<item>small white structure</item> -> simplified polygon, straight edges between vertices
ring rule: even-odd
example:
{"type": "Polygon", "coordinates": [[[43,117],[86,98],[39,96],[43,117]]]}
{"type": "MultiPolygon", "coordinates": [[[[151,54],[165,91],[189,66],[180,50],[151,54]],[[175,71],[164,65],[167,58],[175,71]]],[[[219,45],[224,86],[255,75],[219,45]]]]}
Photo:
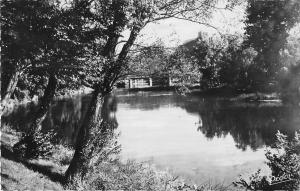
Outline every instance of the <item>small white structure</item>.
{"type": "Polygon", "coordinates": [[[132,88],[139,88],[156,87],[165,87],[172,86],[173,84],[171,78],[167,76],[163,77],[148,76],[128,75],[124,80],[125,84],[125,88],[131,89],[132,88]]]}
{"type": "Polygon", "coordinates": [[[132,76],[128,77],[125,81],[125,87],[130,88],[139,88],[152,87],[152,78],[148,77],[143,77],[132,76]]]}

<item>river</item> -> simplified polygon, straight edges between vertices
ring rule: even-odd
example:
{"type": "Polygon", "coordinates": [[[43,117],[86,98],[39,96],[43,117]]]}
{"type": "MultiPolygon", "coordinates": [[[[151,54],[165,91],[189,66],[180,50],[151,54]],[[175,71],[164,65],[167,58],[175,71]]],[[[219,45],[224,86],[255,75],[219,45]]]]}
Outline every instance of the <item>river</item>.
{"type": "MultiPolygon", "coordinates": [[[[300,128],[300,107],[296,105],[287,105],[279,103],[251,103],[232,101],[219,97],[204,97],[194,95],[180,96],[172,92],[154,92],[116,93],[112,98],[110,109],[110,117],[118,126],[117,130],[120,134],[118,141],[122,148],[120,155],[122,160],[135,159],[133,160],[151,162],[161,169],[168,169],[173,173],[179,175],[192,182],[199,183],[210,181],[229,183],[234,180],[241,174],[246,175],[254,172],[260,168],[267,172],[264,155],[266,147],[272,145],[275,140],[275,135],[278,130],[291,136],[300,128]]],[[[55,101],[52,106],[43,124],[43,131],[53,130],[58,133],[54,141],[67,145],[74,145],[78,129],[88,105],[90,97],[89,95],[79,95],[74,97],[55,101]]],[[[18,130],[24,130],[28,125],[37,106],[32,103],[15,109],[12,113],[3,115],[2,122],[11,124],[18,130]]]]}

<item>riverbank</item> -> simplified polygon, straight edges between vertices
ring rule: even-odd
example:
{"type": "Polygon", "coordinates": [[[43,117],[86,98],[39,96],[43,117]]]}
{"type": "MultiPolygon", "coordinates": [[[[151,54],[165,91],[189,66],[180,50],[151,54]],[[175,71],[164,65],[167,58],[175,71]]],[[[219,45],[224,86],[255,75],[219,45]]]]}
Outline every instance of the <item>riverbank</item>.
{"type": "MultiPolygon", "coordinates": [[[[55,164],[49,161],[35,160],[27,161],[19,160],[15,155],[12,150],[12,146],[18,141],[19,133],[9,129],[7,126],[1,126],[1,190],[63,190],[63,186],[56,180],[54,178],[55,173],[54,171],[55,164]]],[[[58,173],[55,174],[58,175],[58,173]]]]}
{"type": "Polygon", "coordinates": [[[238,101],[255,102],[282,102],[282,100],[279,93],[264,93],[259,92],[255,93],[250,93],[246,94],[244,93],[230,99],[232,101],[238,101]]]}
{"type": "MultiPolygon", "coordinates": [[[[280,102],[282,101],[280,93],[276,92],[253,92],[249,91],[249,92],[238,90],[237,90],[230,88],[213,88],[205,90],[202,90],[198,87],[194,87],[192,88],[191,88],[189,93],[186,94],[189,95],[193,95],[205,97],[222,97],[231,101],[235,101],[256,102],[280,102]]],[[[142,88],[122,89],[118,89],[115,91],[120,92],[127,92],[131,93],[138,92],[149,92],[154,91],[152,92],[163,91],[172,91],[176,92],[176,87],[150,87],[146,88],[142,88]]]]}
{"type": "MultiPolygon", "coordinates": [[[[280,93],[274,92],[249,92],[241,91],[230,88],[213,88],[205,90],[201,90],[199,86],[194,87],[190,88],[190,92],[186,93],[188,94],[206,97],[208,96],[215,97],[221,97],[228,98],[232,101],[252,101],[250,102],[257,101],[269,101],[273,102],[275,101],[279,102],[282,100],[280,93]]],[[[21,100],[15,99],[11,99],[6,102],[1,104],[0,108],[2,113],[10,112],[12,110],[17,106],[21,105],[25,105],[32,102],[37,102],[39,98],[38,96],[33,96],[33,98],[29,98],[26,95],[25,98],[21,100]]],[[[172,91],[177,92],[176,87],[172,86],[166,87],[156,87],[136,88],[128,89],[122,88],[118,89],[114,89],[114,92],[121,93],[149,92],[166,91],[172,91]]],[[[77,95],[84,94],[88,94],[92,92],[92,88],[82,87],[76,90],[69,91],[54,97],[55,100],[59,99],[70,98],[77,95]]]]}
{"type": "Polygon", "coordinates": [[[106,161],[97,167],[95,171],[89,174],[85,182],[81,182],[77,185],[63,185],[64,173],[68,166],[74,151],[62,146],[57,146],[53,156],[47,159],[23,160],[19,160],[12,151],[12,146],[18,141],[19,133],[12,130],[7,126],[1,126],[1,151],[2,155],[1,160],[1,177],[2,181],[1,186],[3,190],[61,190],[65,189],[86,190],[92,190],[104,188],[111,190],[183,190],[195,190],[199,191],[212,190],[220,191],[231,190],[237,190],[236,188],[232,188],[221,184],[207,184],[199,186],[187,184],[184,180],[166,171],[162,171],[157,169],[152,165],[148,163],[139,163],[132,161],[122,163],[117,160],[113,162],[106,161]]]}
{"type": "MultiPolygon", "coordinates": [[[[14,99],[10,99],[3,103],[4,102],[1,102],[0,107],[0,114],[9,113],[13,111],[16,107],[24,105],[31,103],[37,103],[39,99],[40,98],[36,95],[31,98],[28,97],[30,96],[25,96],[23,97],[25,98],[20,100],[16,98],[14,99]]],[[[66,98],[70,98],[74,96],[84,94],[88,94],[92,92],[92,90],[91,88],[83,87],[76,90],[69,91],[59,95],[54,96],[54,100],[57,100],[66,98]]]]}

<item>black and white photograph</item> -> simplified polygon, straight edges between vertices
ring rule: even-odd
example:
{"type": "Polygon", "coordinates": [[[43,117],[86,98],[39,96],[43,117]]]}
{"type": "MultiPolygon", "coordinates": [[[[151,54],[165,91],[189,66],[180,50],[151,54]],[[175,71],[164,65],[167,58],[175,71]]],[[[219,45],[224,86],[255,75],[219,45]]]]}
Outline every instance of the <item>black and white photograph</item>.
{"type": "Polygon", "coordinates": [[[1,29],[1,101],[0,105],[1,127],[1,191],[61,191],[66,190],[145,191],[300,191],[300,0],[0,0],[1,29]]]}

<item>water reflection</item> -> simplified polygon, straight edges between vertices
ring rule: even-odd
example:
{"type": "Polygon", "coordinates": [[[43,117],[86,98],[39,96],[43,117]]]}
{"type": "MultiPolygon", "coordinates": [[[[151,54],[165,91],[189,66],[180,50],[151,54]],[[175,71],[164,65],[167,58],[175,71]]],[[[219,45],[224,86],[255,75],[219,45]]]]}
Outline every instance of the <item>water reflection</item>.
{"type": "Polygon", "coordinates": [[[198,183],[211,179],[229,183],[233,180],[240,174],[251,173],[260,168],[265,172],[266,168],[264,155],[266,146],[272,144],[275,139],[275,132],[279,130],[285,133],[292,134],[300,127],[300,108],[297,106],[289,106],[278,103],[255,103],[233,102],[219,98],[212,98],[192,96],[183,97],[175,95],[169,95],[165,92],[159,93],[148,93],[129,94],[118,96],[118,109],[117,116],[121,133],[120,142],[122,145],[122,155],[125,159],[132,158],[142,160],[149,160],[163,168],[167,167],[171,169],[176,173],[198,183]]]}
{"type": "MultiPolygon", "coordinates": [[[[75,144],[76,139],[79,128],[81,126],[83,118],[87,110],[88,104],[89,106],[90,95],[83,96],[76,96],[72,98],[54,101],[45,119],[42,124],[42,131],[47,132],[45,131],[53,130],[56,132],[56,136],[54,137],[53,142],[71,146],[75,144]]],[[[4,114],[2,117],[2,123],[6,123],[10,124],[17,130],[22,132],[28,128],[37,109],[38,104],[34,103],[29,103],[31,104],[17,107],[12,113],[8,114],[4,114]]],[[[117,110],[117,104],[116,97],[109,97],[105,106],[106,107],[103,111],[103,118],[116,128],[118,125],[115,114],[117,110]]]]}
{"type": "MultiPolygon", "coordinates": [[[[208,139],[224,137],[229,134],[233,137],[237,148],[244,150],[249,146],[254,150],[258,149],[265,145],[271,145],[275,140],[275,133],[279,130],[284,133],[289,135],[293,135],[295,131],[300,128],[300,108],[297,106],[287,106],[279,104],[262,104],[252,103],[232,102],[217,98],[205,98],[194,96],[190,96],[184,97],[168,92],[153,93],[149,92],[143,92],[141,93],[121,94],[111,97],[106,109],[106,116],[116,127],[118,124],[116,117],[118,103],[122,109],[138,109],[142,111],[155,111],[162,107],[177,108],[181,108],[192,115],[197,115],[198,119],[196,123],[198,127],[197,130],[204,134],[208,139]]],[[[58,100],[54,102],[45,120],[42,125],[44,132],[50,129],[54,129],[57,134],[56,141],[66,144],[74,144],[78,129],[81,123],[89,102],[90,96],[77,96],[71,99],[58,100]]],[[[12,124],[17,130],[22,130],[28,127],[35,111],[37,109],[35,104],[19,107],[10,114],[2,116],[2,122],[12,124]]]]}
{"type": "MultiPolygon", "coordinates": [[[[279,130],[286,134],[291,135],[300,128],[300,106],[284,105],[277,103],[255,103],[233,102],[220,98],[214,98],[194,96],[183,97],[169,92],[139,92],[137,93],[118,93],[110,98],[105,109],[104,117],[121,132],[119,142],[122,146],[121,157],[125,159],[133,158],[139,160],[151,160],[157,165],[163,167],[169,167],[179,174],[194,180],[203,180],[213,177],[222,181],[226,179],[230,182],[241,173],[250,172],[264,166],[264,149],[266,145],[271,145],[275,140],[275,133],[279,130]]],[[[69,145],[73,145],[91,96],[85,96],[77,96],[71,99],[58,100],[54,102],[42,126],[43,132],[53,128],[58,134],[53,141],[69,145]]],[[[12,123],[16,129],[23,130],[28,126],[36,107],[33,103],[18,108],[11,113],[2,116],[2,123],[12,123]]]]}
{"type": "Polygon", "coordinates": [[[293,136],[296,130],[300,129],[300,106],[283,105],[280,103],[256,103],[234,102],[218,98],[203,98],[194,96],[184,97],[176,95],[168,95],[163,93],[159,95],[150,93],[144,93],[140,95],[122,96],[118,98],[119,104],[124,104],[124,106],[132,109],[149,110],[156,110],[162,107],[178,107],[182,108],[190,114],[199,116],[198,125],[198,129],[197,130],[201,132],[209,139],[216,137],[224,137],[229,134],[234,138],[237,148],[244,150],[249,146],[254,150],[258,149],[265,145],[272,145],[275,140],[275,135],[278,130],[286,134],[293,136]]]}
{"type": "Polygon", "coordinates": [[[209,110],[205,109],[201,109],[199,113],[202,118],[203,126],[198,128],[207,138],[220,137],[229,134],[234,138],[237,147],[244,150],[249,146],[254,150],[259,148],[264,145],[270,145],[274,143],[275,139],[275,133],[279,130],[285,134],[292,135],[296,129],[300,127],[299,112],[299,108],[293,108],[281,106],[279,107],[261,107],[255,105],[251,106],[225,106],[218,109],[213,109],[209,110]]]}

